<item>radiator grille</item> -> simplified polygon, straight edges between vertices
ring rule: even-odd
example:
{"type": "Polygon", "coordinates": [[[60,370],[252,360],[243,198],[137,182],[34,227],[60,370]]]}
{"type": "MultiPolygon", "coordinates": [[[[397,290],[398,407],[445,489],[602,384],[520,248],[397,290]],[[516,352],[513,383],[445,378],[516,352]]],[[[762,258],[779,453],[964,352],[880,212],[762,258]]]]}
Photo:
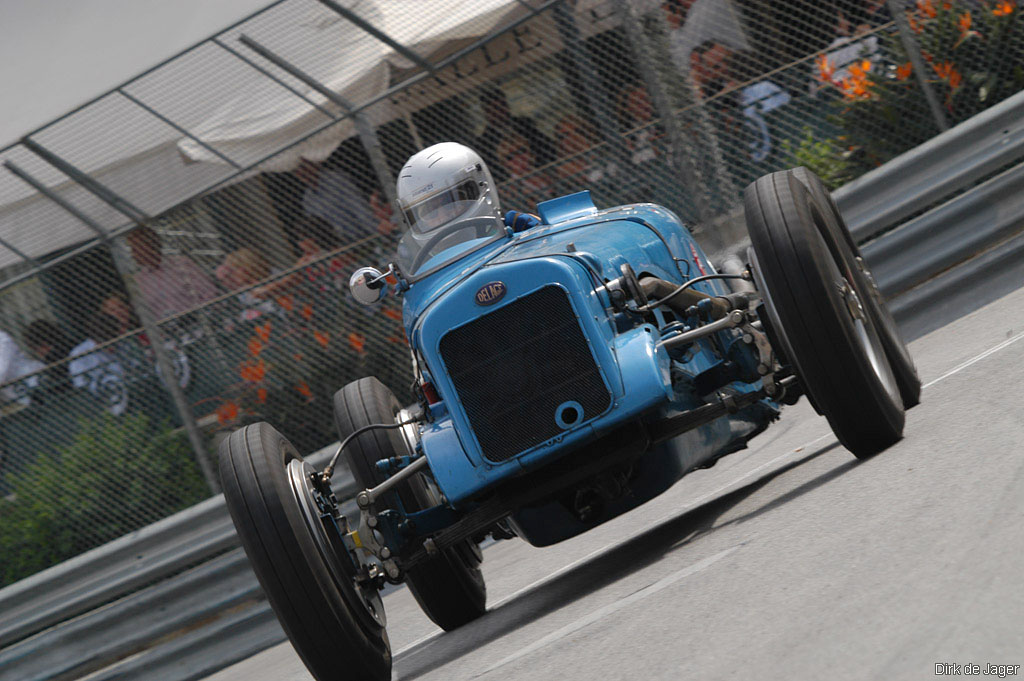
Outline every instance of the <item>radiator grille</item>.
{"type": "Polygon", "coordinates": [[[485,457],[498,463],[565,431],[554,419],[558,406],[570,401],[578,403],[584,411],[577,424],[592,419],[608,409],[611,398],[564,290],[556,286],[547,286],[446,334],[440,344],[441,355],[485,457]]]}

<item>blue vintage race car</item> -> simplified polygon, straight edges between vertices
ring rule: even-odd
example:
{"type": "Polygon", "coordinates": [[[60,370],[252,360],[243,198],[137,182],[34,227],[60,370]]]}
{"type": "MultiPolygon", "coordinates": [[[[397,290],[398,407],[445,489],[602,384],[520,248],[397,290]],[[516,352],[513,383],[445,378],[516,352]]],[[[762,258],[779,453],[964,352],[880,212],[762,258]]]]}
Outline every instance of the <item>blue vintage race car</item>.
{"type": "Polygon", "coordinates": [[[365,267],[353,277],[353,295],[369,304],[383,296],[385,275],[396,276],[414,365],[418,405],[404,406],[373,376],[354,382],[336,393],[335,413],[342,444],[328,468],[318,472],[268,423],[251,425],[233,434],[220,449],[225,497],[249,558],[285,630],[316,679],[389,679],[391,660],[380,590],[386,583],[406,582],[428,616],[447,631],[486,612],[479,542],[488,535],[498,539],[518,537],[540,547],[577,535],[660,494],[684,475],[741,448],[779,416],[781,407],[804,395],[830,423],[840,442],[858,457],[872,456],[901,438],[905,410],[918,402],[921,387],[911,359],[830,195],[815,176],[801,168],[764,176],[745,191],[745,212],[751,239],[747,270],[739,275],[718,274],[678,217],[663,207],[645,203],[597,210],[586,191],[539,204],[540,224],[519,232],[492,217],[455,221],[425,240],[403,241],[398,262],[385,273],[365,267]],[[339,456],[345,456],[359,486],[359,517],[343,517],[328,483],[339,456]]]}

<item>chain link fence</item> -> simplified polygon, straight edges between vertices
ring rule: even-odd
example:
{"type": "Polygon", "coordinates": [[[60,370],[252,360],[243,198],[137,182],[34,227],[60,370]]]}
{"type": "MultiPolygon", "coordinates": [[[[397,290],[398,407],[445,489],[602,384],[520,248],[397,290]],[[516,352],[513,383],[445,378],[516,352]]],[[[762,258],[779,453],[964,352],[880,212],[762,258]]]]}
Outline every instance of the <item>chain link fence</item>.
{"type": "Polygon", "coordinates": [[[543,199],[588,188],[599,207],[649,200],[669,207],[709,238],[739,206],[744,186],[764,173],[802,163],[836,187],[1019,90],[1024,80],[1020,11],[1014,2],[834,0],[830,2],[746,0],[282,0],[0,151],[0,520],[0,583],[7,584],[204,499],[218,490],[212,454],[219,436],[244,423],[268,419],[307,453],[335,442],[330,396],[349,380],[376,374],[405,400],[411,399],[409,357],[396,298],[370,308],[354,306],[345,289],[356,266],[387,263],[401,228],[394,198],[394,176],[411,153],[435,142],[460,141],[478,149],[494,173],[504,209],[532,210],[543,199]]]}

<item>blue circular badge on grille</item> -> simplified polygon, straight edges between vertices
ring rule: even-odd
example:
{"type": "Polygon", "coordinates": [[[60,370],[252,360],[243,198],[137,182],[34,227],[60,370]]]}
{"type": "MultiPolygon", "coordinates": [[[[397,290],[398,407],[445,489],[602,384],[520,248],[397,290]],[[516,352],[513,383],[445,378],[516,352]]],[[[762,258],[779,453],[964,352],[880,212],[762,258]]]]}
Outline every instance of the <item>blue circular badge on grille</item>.
{"type": "Polygon", "coordinates": [[[506,285],[500,281],[495,281],[485,285],[478,290],[475,295],[475,300],[477,304],[486,306],[493,304],[503,298],[507,291],[506,285]]]}

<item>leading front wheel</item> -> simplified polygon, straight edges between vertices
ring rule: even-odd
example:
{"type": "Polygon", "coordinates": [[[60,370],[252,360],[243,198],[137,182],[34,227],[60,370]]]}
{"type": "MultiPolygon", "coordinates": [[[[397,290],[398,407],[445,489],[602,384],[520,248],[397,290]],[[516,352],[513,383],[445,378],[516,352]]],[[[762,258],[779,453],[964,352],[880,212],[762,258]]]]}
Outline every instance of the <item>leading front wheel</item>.
{"type": "Polygon", "coordinates": [[[866,310],[864,301],[870,296],[861,279],[851,275],[841,254],[848,246],[836,240],[826,225],[830,208],[819,201],[787,170],[762,177],[745,190],[745,213],[754,256],[752,264],[772,325],[785,340],[784,349],[812,403],[828,420],[839,441],[859,458],[870,457],[902,438],[905,417],[902,397],[872,315],[866,310]]]}
{"type": "Polygon", "coordinates": [[[318,681],[341,681],[345,679],[387,680],[391,678],[391,655],[379,593],[372,585],[362,589],[354,580],[360,568],[344,543],[337,527],[333,500],[322,496],[311,484],[312,469],[285,438],[267,423],[257,423],[234,432],[220,447],[219,462],[226,503],[251,564],[281,624],[303,662],[318,681]]]}

